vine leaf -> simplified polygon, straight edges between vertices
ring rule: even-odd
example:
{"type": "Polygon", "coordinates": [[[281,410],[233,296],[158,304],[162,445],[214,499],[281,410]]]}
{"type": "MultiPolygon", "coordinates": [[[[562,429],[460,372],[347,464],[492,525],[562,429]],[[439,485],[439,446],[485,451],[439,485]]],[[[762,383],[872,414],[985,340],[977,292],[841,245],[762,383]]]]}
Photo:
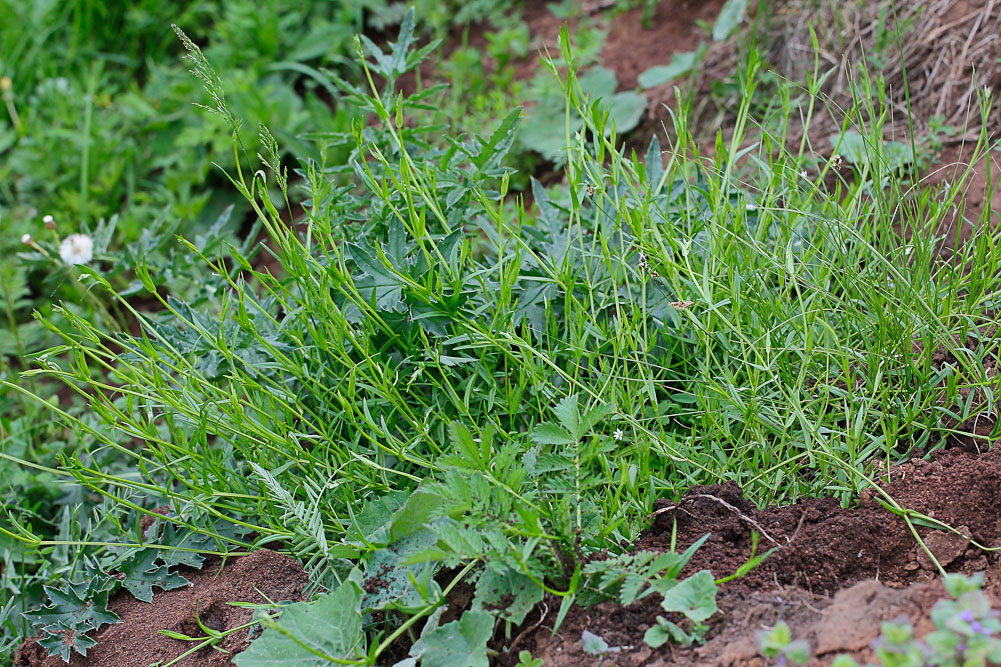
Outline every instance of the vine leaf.
{"type": "Polygon", "coordinates": [[[153,602],[153,586],[157,586],[163,590],[170,590],[190,585],[189,581],[177,573],[170,573],[167,565],[156,565],[161,554],[158,548],[146,548],[139,550],[122,564],[119,569],[125,576],[122,585],[138,599],[147,602],[153,602]]]}

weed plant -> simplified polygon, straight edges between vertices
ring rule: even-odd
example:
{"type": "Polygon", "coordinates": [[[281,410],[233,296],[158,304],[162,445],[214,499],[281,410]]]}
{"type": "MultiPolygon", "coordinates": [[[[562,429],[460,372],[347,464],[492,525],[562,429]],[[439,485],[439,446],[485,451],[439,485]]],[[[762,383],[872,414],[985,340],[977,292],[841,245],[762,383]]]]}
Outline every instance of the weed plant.
{"type": "MultiPolygon", "coordinates": [[[[511,111],[489,134],[437,142],[437,127],[425,123],[439,90],[400,94],[393,85],[430,50],[413,51],[413,13],[387,52],[364,38],[355,42],[363,63],[359,85],[317,72],[372,122],[353,124],[350,135],[325,134],[289,175],[273,132],[260,126],[261,165],[238,154],[227,176],[260,221],[280,271],[260,270],[237,245],[181,242],[213,274],[197,304],[168,293],[161,274],[137,260],[138,281],[162,310],[140,312],[96,269],[80,271],[143,325],[139,335],[110,335],[68,307],[58,312],[71,326],[50,328],[64,340],[23,377],[64,379],[91,407],[82,417],[53,408],[76,442],[52,475],[73,481],[75,493],[102,500],[88,516],[68,514],[59,540],[45,539],[15,510],[2,531],[50,581],[50,607],[31,616],[50,636],[72,621],[78,634],[115,619],[58,615],[67,595],[95,600],[121,582],[106,575],[117,570],[139,590],[178,583],[157,577],[191,550],[234,554],[264,546],[290,550],[308,569],[317,600],[258,617],[267,630],[237,664],[258,665],[279,653],[307,665],[335,661],[483,665],[547,592],[558,601],[557,626],[573,604],[658,593],[689,625],[658,624],[653,643],[692,637],[714,608],[715,582],[708,572],[680,580],[679,558],[622,557],[659,497],[676,497],[695,484],[736,481],[755,502],[789,502],[804,494],[833,493],[847,502],[867,483],[866,466],[937,446],[961,424],[992,408],[996,387],[982,360],[996,346],[991,325],[1001,260],[994,234],[979,233],[948,262],[938,260],[936,230],[948,207],[890,167],[882,137],[886,111],[878,83],[864,78],[843,126],[858,133],[868,157],[830,193],[806,166],[805,144],[795,153],[749,114],[761,65],[753,51],[740,77],[743,93],[732,137],[705,160],[691,141],[685,108],[672,113],[674,143],[653,142],[642,157],[622,151],[610,107],[585,93],[564,31],[559,57],[545,61],[563,93],[565,184],[551,192],[533,181],[534,208],[508,196],[512,172],[502,162],[518,131],[520,110],[511,111]],[[138,521],[157,507],[177,537],[150,547],[138,521]],[[440,623],[450,592],[461,584],[475,588],[472,606],[456,621],[440,623]],[[942,369],[931,364],[935,350],[946,350],[958,361],[942,369]],[[329,149],[351,140],[352,154],[340,165],[329,149]],[[295,202],[306,212],[295,225],[284,214],[295,202]]],[[[810,124],[824,72],[814,71],[802,97],[779,96],[774,113],[810,124]]],[[[189,56],[221,116],[234,118],[210,62],[188,41],[189,56]]],[[[189,636],[196,648],[219,639],[189,636]]]]}
{"type": "MultiPolygon", "coordinates": [[[[351,35],[364,27],[359,17],[367,0],[343,3],[232,0],[167,3],[146,1],[125,4],[88,0],[70,2],[2,0],[0,6],[0,192],[0,249],[4,254],[27,253],[23,260],[0,266],[0,298],[5,326],[0,329],[0,372],[10,381],[28,355],[56,344],[58,339],[31,318],[35,309],[52,319],[51,303],[62,300],[88,318],[104,320],[102,312],[68,272],[20,243],[26,233],[43,245],[54,237],[83,232],[104,239],[94,260],[119,291],[127,294],[132,265],[121,271],[116,260],[138,243],[148,262],[161,265],[171,261],[167,251],[176,232],[193,238],[204,234],[230,205],[239,207],[220,231],[231,241],[239,237],[247,210],[211,163],[233,168],[232,128],[220,118],[189,112],[198,84],[176,59],[182,48],[169,28],[170,19],[191,27],[199,41],[213,40],[207,51],[222,69],[230,105],[247,123],[267,122],[286,149],[305,154],[309,146],[296,138],[306,131],[346,130],[351,113],[340,107],[332,113],[329,94],[309,75],[316,66],[351,67],[351,35]]],[[[30,409],[8,392],[0,392],[0,410],[11,418],[30,409]]],[[[255,131],[241,137],[248,151],[257,152],[255,131]]],[[[125,323],[115,318],[100,323],[110,331],[122,329],[125,323]]],[[[183,280],[171,288],[191,299],[183,280]]],[[[11,432],[9,425],[0,428],[0,438],[11,432]]]]}
{"type": "MultiPolygon", "coordinates": [[[[958,574],[944,574],[943,583],[949,598],[937,601],[931,611],[931,619],[935,628],[921,640],[915,639],[912,621],[906,616],[881,624],[881,634],[871,645],[877,664],[883,667],[932,667],[977,666],[1001,663],[1001,640],[996,636],[1001,630],[998,611],[994,610],[983,590],[984,578],[983,573],[969,577],[958,574]]],[[[758,641],[760,653],[781,666],[806,664],[811,656],[809,644],[802,640],[792,641],[790,627],[780,620],[771,630],[759,632],[758,641]]],[[[831,663],[832,667],[858,667],[858,662],[845,655],[839,655],[831,663]]]]}

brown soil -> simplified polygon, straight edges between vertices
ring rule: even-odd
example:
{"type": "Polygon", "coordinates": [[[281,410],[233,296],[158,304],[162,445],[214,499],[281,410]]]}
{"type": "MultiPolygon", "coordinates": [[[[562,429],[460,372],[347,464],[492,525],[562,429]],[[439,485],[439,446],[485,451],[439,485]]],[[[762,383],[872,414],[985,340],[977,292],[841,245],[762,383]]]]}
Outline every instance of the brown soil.
{"type": "MultiPolygon", "coordinates": [[[[857,76],[864,62],[884,77],[893,115],[906,118],[908,99],[917,130],[922,135],[935,115],[949,124],[964,128],[968,122],[979,122],[975,92],[986,85],[996,92],[1001,84],[1001,5],[995,0],[929,0],[925,2],[895,2],[891,13],[884,2],[851,3],[779,0],[772,5],[759,42],[766,45],[765,59],[784,75],[794,80],[802,80],[805,66],[812,66],[814,54],[808,25],[824,26],[817,30],[821,71],[836,70],[823,89],[837,106],[848,109],[851,99],[851,76],[857,76]]],[[[988,120],[991,131],[1001,129],[1001,117],[994,114],[988,120]]]]}
{"type": "MultiPolygon", "coordinates": [[[[231,558],[223,565],[218,557],[208,557],[201,570],[181,567],[181,574],[191,582],[191,586],[157,593],[151,604],[140,601],[123,589],[113,594],[108,607],[121,618],[122,623],[106,626],[92,636],[98,644],[89,650],[86,659],[76,653],[69,664],[99,667],[146,667],[152,663],[170,660],[192,648],[196,644],[170,638],[160,634],[159,630],[170,630],[196,637],[205,636],[196,619],[212,629],[224,631],[246,623],[252,618],[252,610],[231,606],[231,602],[267,603],[265,596],[273,601],[301,601],[308,577],[296,560],[279,553],[262,549],[242,557],[231,558]]],[[[177,663],[181,667],[213,667],[231,664],[231,655],[245,650],[249,644],[248,630],[240,630],[226,637],[217,646],[230,654],[207,647],[177,663]]],[[[15,667],[56,666],[67,664],[57,657],[48,657],[47,652],[32,639],[22,645],[14,659],[15,667]]]]}
{"type": "MultiPolygon", "coordinates": [[[[555,614],[550,615],[524,637],[502,664],[511,664],[517,651],[528,649],[549,667],[590,664],[595,661],[581,651],[581,633],[587,629],[623,650],[614,655],[614,664],[622,666],[697,665],[757,665],[756,632],[784,618],[797,638],[807,639],[820,659],[814,664],[827,664],[837,653],[848,652],[865,661],[870,642],[879,634],[879,622],[907,614],[916,625],[919,637],[928,630],[928,610],[943,594],[935,566],[917,544],[903,521],[880,506],[873,491],[865,492],[859,507],[842,508],[832,499],[806,499],[789,506],[758,509],[746,501],[734,484],[692,488],[679,503],[658,502],[654,522],[634,547],[638,550],[668,551],[675,524],[679,551],[707,533],[711,535],[689,564],[684,574],[708,568],[717,578],[733,573],[750,555],[752,529],[762,535],[759,548],[778,550],[744,578],[720,585],[718,601],[722,613],[712,619],[708,644],[694,650],[649,649],[642,636],[662,611],[654,595],[626,608],[610,602],[572,610],[554,637],[552,630],[555,614]]],[[[1001,545],[1001,447],[980,455],[957,448],[891,468],[880,480],[883,489],[904,507],[942,520],[985,546],[1001,545]]],[[[1001,597],[1001,555],[976,548],[962,538],[942,531],[918,528],[929,549],[949,572],[987,572],[987,592],[996,600],[1001,597]]],[[[559,608],[559,600],[546,600],[551,611],[559,608]]]]}
{"type": "Polygon", "coordinates": [[[616,72],[620,87],[627,89],[638,87],[637,77],[652,66],[669,64],[674,54],[695,50],[707,36],[699,26],[700,21],[712,26],[726,0],[673,0],[659,3],[648,29],[642,23],[643,12],[642,7],[631,10],[615,17],[609,27],[608,39],[601,53],[601,61],[616,72]]]}

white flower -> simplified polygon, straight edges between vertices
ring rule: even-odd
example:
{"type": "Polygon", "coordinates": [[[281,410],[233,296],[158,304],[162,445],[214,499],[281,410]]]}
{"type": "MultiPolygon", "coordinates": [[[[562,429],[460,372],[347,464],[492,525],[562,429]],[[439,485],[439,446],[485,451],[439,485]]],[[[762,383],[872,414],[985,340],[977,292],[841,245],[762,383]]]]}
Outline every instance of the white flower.
{"type": "Polygon", "coordinates": [[[43,217],[43,223],[48,224],[53,222],[54,220],[53,216],[49,214],[48,214],[43,217]]]}
{"type": "Polygon", "coordinates": [[[30,234],[26,233],[21,237],[21,242],[26,245],[31,243],[32,242],[32,238],[30,234]]]}
{"type": "Polygon", "coordinates": [[[618,441],[622,441],[624,437],[624,433],[623,433],[622,429],[615,429],[614,433],[613,431],[613,436],[614,440],[618,441]]]}
{"type": "Polygon", "coordinates": [[[63,240],[60,247],[60,257],[69,265],[85,264],[91,260],[93,256],[93,241],[89,236],[82,234],[73,234],[63,240]]]}

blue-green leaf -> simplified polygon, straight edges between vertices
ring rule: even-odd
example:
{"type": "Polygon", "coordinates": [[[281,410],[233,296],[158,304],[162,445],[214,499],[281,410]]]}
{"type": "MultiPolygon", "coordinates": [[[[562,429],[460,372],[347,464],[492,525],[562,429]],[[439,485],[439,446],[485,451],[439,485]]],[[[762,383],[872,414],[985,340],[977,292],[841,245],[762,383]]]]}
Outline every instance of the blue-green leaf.
{"type": "Polygon", "coordinates": [[[746,11],[747,4],[747,0],[728,0],[720,11],[713,29],[713,39],[718,42],[723,41],[730,37],[742,21],[746,11]]]}
{"type": "MultiPolygon", "coordinates": [[[[648,105],[648,98],[641,93],[634,91],[624,91],[610,97],[611,111],[617,132],[624,133],[634,129],[638,124],[648,105]]],[[[612,127],[608,127],[605,133],[610,133],[612,127]]]]}
{"type": "Polygon", "coordinates": [[[698,62],[699,50],[674,54],[669,64],[653,66],[641,73],[638,77],[638,82],[641,88],[650,88],[667,83],[682,76],[689,74],[698,62]]]}
{"type": "Polygon", "coordinates": [[[498,618],[509,621],[516,625],[520,625],[533,607],[543,599],[543,589],[525,575],[501,564],[499,571],[488,567],[478,580],[472,610],[477,611],[489,610],[498,618]]]}
{"type": "Polygon", "coordinates": [[[466,611],[460,619],[438,627],[425,638],[425,650],[421,661],[422,667],[489,667],[487,652],[487,642],[493,634],[494,618],[488,613],[481,611],[466,611]]]}

